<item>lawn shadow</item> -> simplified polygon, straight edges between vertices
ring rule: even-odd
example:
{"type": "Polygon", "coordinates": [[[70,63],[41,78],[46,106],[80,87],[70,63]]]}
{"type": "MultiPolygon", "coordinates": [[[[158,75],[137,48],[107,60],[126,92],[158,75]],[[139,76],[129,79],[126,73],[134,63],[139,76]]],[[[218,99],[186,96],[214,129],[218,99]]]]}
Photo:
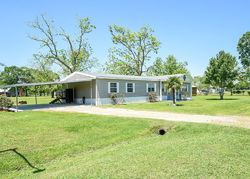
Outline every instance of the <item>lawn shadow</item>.
{"type": "Polygon", "coordinates": [[[221,100],[221,101],[225,100],[239,100],[239,98],[225,98],[222,100],[221,99],[217,98],[209,98],[205,100],[221,100]]]}
{"type": "Polygon", "coordinates": [[[30,162],[26,157],[17,151],[17,148],[10,148],[12,149],[1,150],[0,153],[8,152],[12,151],[10,152],[13,152],[23,159],[31,168],[36,169],[32,172],[34,173],[38,173],[41,172],[45,170],[45,168],[43,169],[36,167],[32,164],[30,162]]]}
{"type": "Polygon", "coordinates": [[[176,104],[176,106],[184,106],[184,104],[176,104]]]}

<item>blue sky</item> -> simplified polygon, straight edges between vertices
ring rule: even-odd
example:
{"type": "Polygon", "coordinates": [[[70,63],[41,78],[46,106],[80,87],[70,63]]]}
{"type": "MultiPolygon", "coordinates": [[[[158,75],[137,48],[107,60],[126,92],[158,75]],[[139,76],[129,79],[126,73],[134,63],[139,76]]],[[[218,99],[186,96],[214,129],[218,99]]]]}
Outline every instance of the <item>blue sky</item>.
{"type": "Polygon", "coordinates": [[[38,44],[28,38],[28,34],[36,33],[27,24],[32,21],[39,15],[44,14],[49,18],[53,19],[57,25],[62,26],[71,33],[76,33],[77,20],[81,17],[89,17],[92,23],[98,27],[88,37],[90,43],[94,52],[94,56],[98,58],[101,63],[105,63],[108,58],[108,49],[113,46],[108,28],[109,24],[116,24],[124,26],[133,30],[138,30],[141,26],[148,25],[152,27],[155,31],[154,35],[162,42],[161,47],[157,56],[165,58],[168,54],[173,54],[181,61],[187,61],[189,69],[193,75],[202,75],[208,64],[209,59],[221,50],[229,52],[238,57],[236,48],[238,40],[246,31],[250,31],[250,1],[246,0],[229,1],[225,0],[209,0],[205,1],[195,0],[183,1],[171,0],[125,0],[121,1],[113,0],[108,0],[104,1],[98,0],[70,0],[66,1],[52,0],[44,0],[36,1],[26,0],[22,1],[18,0],[10,0],[6,1],[1,1],[0,6],[1,27],[0,28],[0,62],[8,65],[29,66],[32,59],[32,54],[36,53],[40,50],[38,44]]]}

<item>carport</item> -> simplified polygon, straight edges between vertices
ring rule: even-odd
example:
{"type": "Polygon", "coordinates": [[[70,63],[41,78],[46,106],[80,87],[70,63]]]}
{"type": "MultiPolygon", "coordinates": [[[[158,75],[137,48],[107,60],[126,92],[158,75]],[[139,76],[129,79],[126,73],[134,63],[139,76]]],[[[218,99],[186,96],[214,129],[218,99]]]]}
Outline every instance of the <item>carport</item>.
{"type": "MultiPolygon", "coordinates": [[[[18,88],[23,87],[29,87],[34,86],[35,88],[35,96],[34,94],[35,101],[35,105],[37,105],[37,86],[50,85],[66,85],[65,91],[66,90],[70,87],[68,86],[74,86],[74,84],[89,83],[89,90],[91,101],[90,105],[93,105],[92,100],[93,96],[92,81],[96,78],[90,77],[86,77],[86,75],[83,79],[83,76],[79,76],[78,78],[75,76],[72,78],[70,74],[68,77],[64,79],[59,81],[49,82],[31,83],[11,84],[13,85],[0,86],[0,89],[5,89],[3,90],[14,88],[15,90],[15,101],[16,111],[18,111],[19,102],[18,98],[19,98],[18,92],[18,88]]],[[[71,94],[68,94],[72,96],[73,99],[74,100],[66,103],[76,102],[74,101],[75,97],[75,90],[73,89],[71,94]]],[[[66,94],[67,96],[67,93],[66,94]]]]}

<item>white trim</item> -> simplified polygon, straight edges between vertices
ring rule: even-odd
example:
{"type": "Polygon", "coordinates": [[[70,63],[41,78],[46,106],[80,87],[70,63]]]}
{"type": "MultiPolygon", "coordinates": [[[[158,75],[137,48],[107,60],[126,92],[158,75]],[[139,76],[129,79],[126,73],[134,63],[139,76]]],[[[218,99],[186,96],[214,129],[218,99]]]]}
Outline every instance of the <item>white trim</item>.
{"type": "Polygon", "coordinates": [[[162,101],[162,81],[160,81],[160,88],[159,86],[160,90],[159,88],[160,97],[159,100],[162,101]]]}
{"type": "Polygon", "coordinates": [[[108,93],[110,93],[110,82],[108,82],[108,93]]]}
{"type": "Polygon", "coordinates": [[[95,82],[95,104],[96,106],[98,102],[97,99],[98,99],[97,94],[97,79],[95,82]]]}
{"type": "Polygon", "coordinates": [[[125,91],[127,93],[135,93],[135,83],[130,82],[126,82],[125,91]],[[128,92],[127,88],[128,90],[128,84],[132,84],[132,90],[133,88],[132,92],[128,92]]]}
{"type": "Polygon", "coordinates": [[[95,75],[91,75],[87,73],[79,72],[76,73],[81,74],[89,77],[96,78],[96,76],[95,75]]]}
{"type": "Polygon", "coordinates": [[[92,82],[92,80],[90,85],[92,86],[90,87],[91,93],[91,106],[93,103],[93,95],[92,92],[93,94],[92,88],[93,90],[92,85],[93,85],[92,82]]]}
{"type": "Polygon", "coordinates": [[[78,74],[82,75],[96,79],[96,76],[95,76],[88,74],[80,72],[74,72],[72,73],[66,77],[59,81],[64,81],[68,79],[76,74],[78,74]]]}
{"type": "Polygon", "coordinates": [[[116,83],[116,87],[117,89],[116,93],[119,93],[119,82],[108,82],[108,92],[110,95],[111,91],[111,89],[110,91],[111,87],[110,84],[112,83],[116,83]]]}
{"type": "Polygon", "coordinates": [[[146,83],[146,91],[148,94],[148,88],[149,84],[153,84],[154,86],[154,91],[152,92],[157,92],[156,89],[156,85],[157,87],[156,83],[146,83]]]}

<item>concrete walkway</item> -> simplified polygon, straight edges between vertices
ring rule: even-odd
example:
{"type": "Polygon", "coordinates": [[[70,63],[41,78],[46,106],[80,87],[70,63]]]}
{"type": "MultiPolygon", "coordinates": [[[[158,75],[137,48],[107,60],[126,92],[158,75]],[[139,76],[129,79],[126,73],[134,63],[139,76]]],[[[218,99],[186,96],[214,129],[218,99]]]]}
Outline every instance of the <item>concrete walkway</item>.
{"type": "Polygon", "coordinates": [[[69,106],[50,106],[52,107],[47,106],[47,108],[34,109],[32,110],[47,111],[68,112],[74,112],[91,114],[106,115],[118,116],[125,117],[148,118],[153,119],[160,119],[170,121],[181,121],[185,122],[206,123],[213,123],[227,125],[231,125],[241,127],[250,128],[250,118],[248,117],[232,116],[215,116],[203,115],[185,114],[181,114],[165,112],[140,111],[136,110],[127,109],[115,108],[105,108],[93,106],[79,105],[71,105],[69,106]]]}

